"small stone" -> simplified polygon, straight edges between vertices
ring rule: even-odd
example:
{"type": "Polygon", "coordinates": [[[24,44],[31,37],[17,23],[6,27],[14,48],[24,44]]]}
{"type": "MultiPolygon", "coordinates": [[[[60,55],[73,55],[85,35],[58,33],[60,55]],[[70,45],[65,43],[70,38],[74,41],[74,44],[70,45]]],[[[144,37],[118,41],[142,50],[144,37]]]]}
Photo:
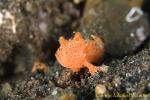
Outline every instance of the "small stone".
{"type": "Polygon", "coordinates": [[[64,93],[60,96],[58,100],[77,100],[77,99],[76,95],[71,92],[66,92],[64,93]]]}
{"type": "Polygon", "coordinates": [[[31,10],[32,12],[33,6],[30,2],[29,2],[27,2],[26,5],[26,10],[30,12],[31,10]]]}
{"type": "Polygon", "coordinates": [[[106,87],[104,85],[100,84],[98,84],[97,86],[96,84],[95,91],[96,96],[104,94],[106,91],[106,87]]]}
{"type": "Polygon", "coordinates": [[[73,0],[74,3],[77,4],[81,3],[83,0],[73,0]]]}
{"type": "Polygon", "coordinates": [[[2,85],[2,91],[1,89],[2,93],[7,94],[11,92],[12,90],[12,88],[10,84],[8,83],[6,83],[2,85]]]}
{"type": "Polygon", "coordinates": [[[103,64],[102,66],[103,70],[102,68],[103,72],[107,73],[108,71],[109,66],[103,64]]]}

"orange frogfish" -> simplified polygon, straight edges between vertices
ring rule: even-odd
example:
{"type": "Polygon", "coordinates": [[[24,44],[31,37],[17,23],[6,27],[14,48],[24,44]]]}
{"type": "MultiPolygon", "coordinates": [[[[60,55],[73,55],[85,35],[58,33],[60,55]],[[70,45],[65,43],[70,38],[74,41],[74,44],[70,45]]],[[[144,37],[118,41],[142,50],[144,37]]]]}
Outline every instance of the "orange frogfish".
{"type": "Polygon", "coordinates": [[[91,36],[92,39],[90,40],[84,40],[80,33],[81,32],[76,32],[74,37],[73,38],[73,39],[66,40],[64,37],[60,37],[59,40],[60,46],[55,54],[56,58],[61,65],[72,70],[74,72],[78,72],[80,69],[85,67],[88,68],[89,72],[92,74],[93,74],[99,70],[100,71],[102,71],[102,67],[98,67],[92,64],[94,62],[95,62],[101,58],[104,53],[104,45],[103,41],[99,37],[92,35],[91,36]]]}

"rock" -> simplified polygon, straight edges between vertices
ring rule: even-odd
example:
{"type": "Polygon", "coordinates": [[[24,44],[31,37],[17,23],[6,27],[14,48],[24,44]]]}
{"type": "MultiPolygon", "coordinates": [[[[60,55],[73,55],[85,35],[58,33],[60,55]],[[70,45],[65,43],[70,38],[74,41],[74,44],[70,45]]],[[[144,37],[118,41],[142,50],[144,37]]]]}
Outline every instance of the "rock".
{"type": "Polygon", "coordinates": [[[135,52],[143,43],[147,38],[149,36],[149,32],[148,21],[146,18],[146,16],[142,16],[139,20],[132,22],[127,22],[125,18],[130,10],[130,7],[127,0],[93,0],[88,0],[85,6],[85,10],[83,20],[82,31],[83,31],[85,35],[92,34],[96,34],[104,38],[107,53],[115,57],[121,57],[127,54],[131,54],[135,52]]]}
{"type": "Polygon", "coordinates": [[[97,97],[105,93],[106,91],[106,87],[105,86],[101,84],[97,84],[95,88],[95,92],[96,96],[97,97]]]}
{"type": "Polygon", "coordinates": [[[11,92],[12,90],[12,88],[10,84],[8,83],[6,83],[2,85],[2,89],[1,92],[5,94],[3,95],[5,95],[11,92]]]}
{"type": "Polygon", "coordinates": [[[76,95],[71,92],[66,92],[62,93],[62,95],[57,99],[60,100],[77,100],[77,99],[76,95]]]}
{"type": "Polygon", "coordinates": [[[108,66],[104,64],[100,66],[102,66],[102,71],[106,73],[107,73],[110,66],[108,66]]]}

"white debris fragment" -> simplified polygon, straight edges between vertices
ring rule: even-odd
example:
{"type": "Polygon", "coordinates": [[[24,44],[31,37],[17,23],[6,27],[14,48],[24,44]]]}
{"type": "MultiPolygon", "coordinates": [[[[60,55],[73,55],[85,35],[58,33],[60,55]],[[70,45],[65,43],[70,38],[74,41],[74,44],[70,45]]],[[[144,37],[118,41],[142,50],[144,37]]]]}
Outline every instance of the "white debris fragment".
{"type": "Polygon", "coordinates": [[[5,20],[10,20],[11,22],[11,29],[13,33],[16,33],[16,26],[15,17],[8,11],[4,9],[1,11],[0,12],[0,25],[1,27],[4,23],[5,25],[7,21],[5,20]]]}
{"type": "Polygon", "coordinates": [[[134,7],[129,11],[129,13],[127,14],[126,19],[127,22],[133,22],[139,20],[139,18],[143,15],[143,11],[141,10],[141,8],[138,7],[134,7]],[[136,15],[135,14],[136,14],[136,15]],[[135,16],[134,15],[135,15],[135,16]]]}
{"type": "Polygon", "coordinates": [[[134,33],[130,33],[131,38],[132,37],[135,37],[134,33]]]}
{"type": "Polygon", "coordinates": [[[136,31],[136,35],[140,41],[144,41],[146,38],[145,34],[144,33],[144,27],[140,26],[142,27],[139,27],[136,31]]]}
{"type": "Polygon", "coordinates": [[[56,95],[58,93],[57,88],[52,91],[52,95],[56,95]]]}

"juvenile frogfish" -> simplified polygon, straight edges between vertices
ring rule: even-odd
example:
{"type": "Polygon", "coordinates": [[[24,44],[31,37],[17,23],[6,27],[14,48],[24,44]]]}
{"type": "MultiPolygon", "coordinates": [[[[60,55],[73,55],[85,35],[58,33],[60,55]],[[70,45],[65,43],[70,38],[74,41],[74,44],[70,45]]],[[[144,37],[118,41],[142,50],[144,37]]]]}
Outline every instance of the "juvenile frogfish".
{"type": "Polygon", "coordinates": [[[98,67],[92,64],[92,63],[97,61],[98,60],[103,56],[104,52],[104,45],[103,41],[99,37],[92,35],[91,36],[92,39],[90,40],[84,40],[80,33],[81,32],[76,32],[74,37],[73,38],[73,39],[66,40],[64,37],[60,37],[59,40],[60,46],[56,52],[56,55],[55,53],[56,58],[61,65],[72,70],[74,72],[78,72],[80,69],[85,67],[88,68],[89,72],[92,74],[93,74],[99,70],[100,71],[102,71],[102,67],[98,67]]]}

